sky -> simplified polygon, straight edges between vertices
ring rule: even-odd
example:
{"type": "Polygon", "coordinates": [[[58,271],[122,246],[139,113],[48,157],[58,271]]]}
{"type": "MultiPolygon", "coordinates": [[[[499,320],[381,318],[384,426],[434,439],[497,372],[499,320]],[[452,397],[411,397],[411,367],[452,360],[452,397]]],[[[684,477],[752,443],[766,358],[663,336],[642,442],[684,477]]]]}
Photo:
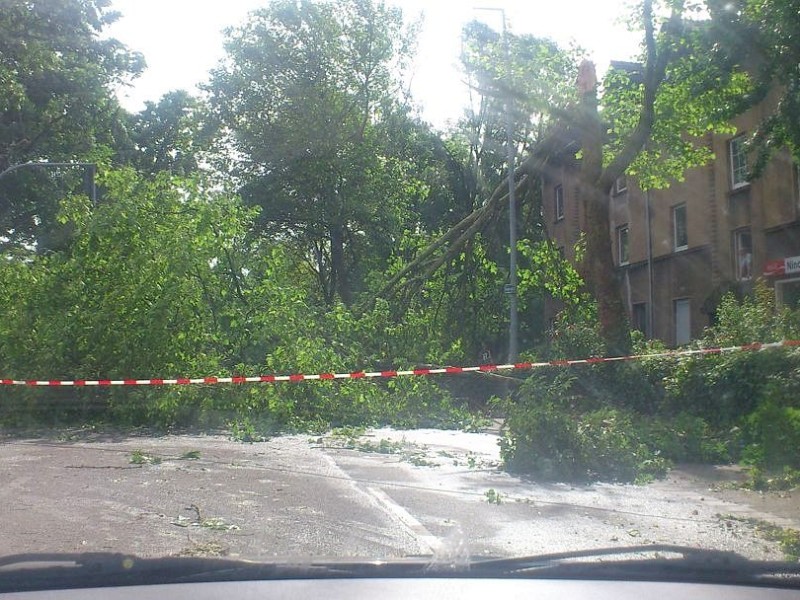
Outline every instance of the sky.
{"type": "MultiPolygon", "coordinates": [[[[419,38],[417,59],[412,72],[412,94],[425,119],[440,129],[459,117],[468,101],[468,92],[458,68],[461,27],[476,18],[497,30],[502,29],[502,17],[499,11],[476,10],[476,7],[504,9],[510,32],[551,38],[565,46],[573,42],[586,49],[602,73],[611,60],[628,60],[636,53],[639,36],[627,30],[620,18],[631,12],[630,0],[424,0],[388,0],[402,8],[405,16],[412,18],[423,15],[423,27],[419,38]]],[[[223,28],[242,23],[249,12],[264,5],[269,0],[113,0],[112,7],[123,15],[109,30],[109,34],[144,55],[148,68],[132,85],[119,93],[123,106],[132,111],[139,111],[147,100],[157,101],[167,91],[178,89],[195,90],[195,86],[208,79],[208,73],[223,56],[223,28]]]]}

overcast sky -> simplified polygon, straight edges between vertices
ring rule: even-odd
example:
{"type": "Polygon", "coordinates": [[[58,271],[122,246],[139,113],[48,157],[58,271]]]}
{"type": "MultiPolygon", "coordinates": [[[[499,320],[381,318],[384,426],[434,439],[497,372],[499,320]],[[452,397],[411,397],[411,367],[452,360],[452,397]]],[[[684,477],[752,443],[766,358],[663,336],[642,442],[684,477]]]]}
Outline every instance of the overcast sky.
{"type": "MultiPolygon", "coordinates": [[[[632,11],[628,0],[473,0],[389,0],[402,7],[406,17],[424,16],[418,55],[413,75],[412,92],[426,119],[438,127],[444,127],[448,120],[458,118],[467,100],[467,91],[461,80],[457,66],[462,26],[476,17],[499,31],[502,25],[500,12],[474,10],[478,7],[504,8],[511,32],[551,37],[563,45],[575,42],[587,49],[601,72],[611,59],[628,59],[637,51],[638,36],[627,31],[620,19],[632,11]]],[[[121,91],[122,104],[131,111],[140,111],[145,100],[156,100],[167,91],[180,88],[194,91],[195,85],[207,79],[208,72],[223,55],[221,32],[225,27],[241,23],[250,11],[265,5],[268,0],[113,0],[113,8],[123,16],[110,30],[110,34],[145,55],[148,69],[135,83],[133,88],[121,91]]]]}

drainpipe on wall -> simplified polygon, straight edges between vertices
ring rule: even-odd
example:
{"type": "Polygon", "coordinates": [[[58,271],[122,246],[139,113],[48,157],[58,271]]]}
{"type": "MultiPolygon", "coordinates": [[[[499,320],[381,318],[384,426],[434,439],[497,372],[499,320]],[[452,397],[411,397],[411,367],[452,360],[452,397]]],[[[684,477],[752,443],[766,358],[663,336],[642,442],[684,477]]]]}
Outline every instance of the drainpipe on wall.
{"type": "Polygon", "coordinates": [[[649,190],[644,190],[645,210],[645,225],[647,253],[648,289],[648,303],[647,320],[648,338],[653,338],[655,330],[654,323],[654,317],[655,313],[653,303],[654,302],[653,291],[652,249],[651,228],[650,199],[650,194],[649,190]]]}

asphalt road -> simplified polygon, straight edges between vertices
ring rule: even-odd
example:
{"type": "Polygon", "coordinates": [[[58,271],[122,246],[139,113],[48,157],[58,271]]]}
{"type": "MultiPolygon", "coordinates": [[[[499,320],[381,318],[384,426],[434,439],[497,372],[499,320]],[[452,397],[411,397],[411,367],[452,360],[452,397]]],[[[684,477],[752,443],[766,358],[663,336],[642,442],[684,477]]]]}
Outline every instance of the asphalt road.
{"type": "Polygon", "coordinates": [[[3,555],[33,552],[123,552],[142,556],[185,555],[222,555],[258,559],[298,559],[334,557],[386,558],[432,554],[436,560],[450,561],[477,555],[505,556],[590,548],[668,543],[732,550],[753,558],[783,558],[777,544],[763,538],[754,520],[800,529],[800,502],[790,493],[759,494],[732,488],[742,474],[731,467],[676,468],[667,479],[644,486],[600,484],[576,486],[525,481],[500,471],[497,435],[429,430],[406,431],[374,430],[360,436],[284,436],[253,444],[237,442],[224,436],[184,435],[157,437],[79,432],[68,435],[0,439],[0,546],[3,555]]]}

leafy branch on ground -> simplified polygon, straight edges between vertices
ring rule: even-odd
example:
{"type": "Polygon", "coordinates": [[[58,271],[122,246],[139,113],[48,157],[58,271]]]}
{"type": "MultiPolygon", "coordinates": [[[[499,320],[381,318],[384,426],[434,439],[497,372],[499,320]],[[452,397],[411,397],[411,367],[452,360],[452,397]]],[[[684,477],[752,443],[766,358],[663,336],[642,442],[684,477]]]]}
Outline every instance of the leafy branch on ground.
{"type": "Polygon", "coordinates": [[[324,447],[331,448],[353,450],[365,453],[391,455],[397,456],[400,460],[416,466],[436,466],[437,462],[430,457],[427,447],[418,445],[404,440],[393,440],[382,438],[376,441],[372,439],[365,438],[366,430],[362,428],[341,428],[332,430],[329,435],[318,438],[314,441],[324,447]]]}
{"type": "Polygon", "coordinates": [[[194,527],[218,531],[235,531],[241,528],[237,525],[231,524],[219,517],[207,517],[203,515],[199,507],[195,504],[191,504],[185,510],[192,513],[192,517],[187,517],[179,514],[171,523],[180,527],[194,527]]]}
{"type": "MultiPolygon", "coordinates": [[[[130,454],[129,461],[130,463],[139,465],[148,464],[159,465],[168,457],[161,456],[140,450],[135,450],[130,454]]],[[[190,450],[185,452],[173,458],[176,460],[200,460],[200,450],[190,450]]]]}
{"type": "Polygon", "coordinates": [[[150,464],[157,465],[161,463],[163,459],[159,456],[139,450],[134,450],[131,454],[129,460],[131,464],[143,465],[144,464],[150,464]]]}
{"type": "Polygon", "coordinates": [[[785,466],[782,472],[774,469],[765,472],[762,468],[754,466],[749,469],[748,474],[748,479],[743,485],[743,487],[757,491],[791,491],[800,488],[800,470],[785,466]]]}
{"type": "Polygon", "coordinates": [[[791,528],[779,526],[764,520],[755,518],[727,514],[725,515],[717,515],[722,522],[735,522],[743,524],[749,527],[758,535],[766,540],[778,543],[787,560],[793,560],[795,561],[800,559],[800,531],[791,528]]]}
{"type": "Polygon", "coordinates": [[[492,488],[483,493],[486,498],[486,501],[490,504],[500,505],[502,502],[502,495],[494,489],[492,488]]]}

